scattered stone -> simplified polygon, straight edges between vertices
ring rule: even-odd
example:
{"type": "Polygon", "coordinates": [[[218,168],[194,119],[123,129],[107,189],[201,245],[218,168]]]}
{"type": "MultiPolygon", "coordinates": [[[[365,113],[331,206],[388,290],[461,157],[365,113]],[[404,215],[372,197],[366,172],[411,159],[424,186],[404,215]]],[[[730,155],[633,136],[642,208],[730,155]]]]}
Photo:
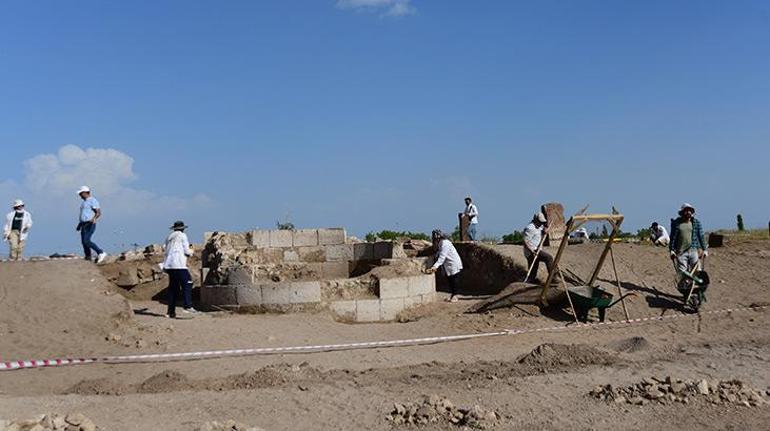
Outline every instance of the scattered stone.
{"type": "Polygon", "coordinates": [[[80,413],[71,413],[65,416],[57,414],[52,414],[42,415],[35,419],[31,420],[18,420],[8,421],[0,420],[0,430],[14,431],[97,431],[100,429],[88,418],[80,413]]]}
{"type": "Polygon", "coordinates": [[[385,418],[395,425],[424,425],[436,423],[446,423],[459,426],[466,426],[473,429],[484,429],[494,425],[499,421],[500,417],[495,411],[486,410],[477,404],[468,409],[456,407],[449,399],[435,395],[425,396],[421,401],[409,403],[395,403],[392,412],[385,418]]]}
{"type": "Polygon", "coordinates": [[[720,381],[709,381],[705,379],[694,381],[677,379],[669,376],[664,379],[654,378],[645,378],[639,383],[625,387],[614,387],[610,385],[599,386],[589,392],[589,396],[602,401],[620,404],[644,405],[652,401],[663,404],[678,403],[688,404],[691,399],[700,397],[714,404],[729,404],[752,407],[770,404],[763,392],[752,388],[740,380],[720,381]]]}

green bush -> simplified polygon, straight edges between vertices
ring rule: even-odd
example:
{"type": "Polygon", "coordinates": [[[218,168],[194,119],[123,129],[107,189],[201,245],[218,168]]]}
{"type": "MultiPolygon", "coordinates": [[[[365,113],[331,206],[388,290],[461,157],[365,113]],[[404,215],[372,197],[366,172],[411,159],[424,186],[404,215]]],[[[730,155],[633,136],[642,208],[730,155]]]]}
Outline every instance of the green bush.
{"type": "Polygon", "coordinates": [[[430,236],[424,233],[419,232],[403,231],[399,231],[383,230],[379,232],[370,232],[366,234],[365,238],[367,242],[375,242],[377,238],[384,240],[395,240],[403,238],[413,239],[418,240],[430,240],[430,236]]]}
{"type": "Polygon", "coordinates": [[[524,237],[522,232],[518,231],[513,231],[513,232],[509,234],[503,235],[502,240],[507,243],[519,243],[524,241],[524,237]]]}

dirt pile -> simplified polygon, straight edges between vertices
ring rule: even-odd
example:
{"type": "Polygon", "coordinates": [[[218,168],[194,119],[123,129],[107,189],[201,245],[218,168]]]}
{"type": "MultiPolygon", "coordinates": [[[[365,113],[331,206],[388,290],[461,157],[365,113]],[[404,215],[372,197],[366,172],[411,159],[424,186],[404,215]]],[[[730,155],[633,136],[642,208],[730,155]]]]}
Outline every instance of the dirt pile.
{"type": "Polygon", "coordinates": [[[201,425],[194,430],[198,431],[263,431],[261,428],[248,426],[237,422],[232,420],[228,420],[223,422],[215,421],[207,422],[201,425]]]}
{"type": "Polygon", "coordinates": [[[456,407],[449,399],[436,395],[425,396],[420,402],[395,403],[392,412],[386,416],[386,419],[396,425],[425,425],[435,423],[450,424],[460,426],[466,426],[476,429],[484,429],[497,423],[500,417],[496,412],[484,409],[478,405],[468,408],[456,407]]]}
{"type": "Polygon", "coordinates": [[[29,420],[0,421],[0,430],[9,431],[96,431],[100,429],[90,419],[79,413],[72,413],[65,416],[57,414],[50,414],[44,415],[37,419],[29,420]]]}
{"type": "Polygon", "coordinates": [[[556,368],[585,366],[590,365],[610,365],[616,362],[616,358],[614,354],[600,350],[590,346],[580,344],[572,345],[556,344],[546,343],[538,346],[530,352],[522,356],[517,359],[518,363],[542,370],[547,370],[556,368]]]}
{"type": "Polygon", "coordinates": [[[704,399],[714,404],[725,404],[742,405],[748,407],[764,406],[770,403],[761,392],[739,380],[711,381],[705,379],[697,380],[688,380],[676,379],[669,376],[665,378],[646,378],[637,384],[618,388],[611,385],[599,386],[590,392],[589,396],[600,400],[622,404],[646,405],[651,402],[662,404],[682,403],[687,404],[692,400],[699,399],[704,399]]]}

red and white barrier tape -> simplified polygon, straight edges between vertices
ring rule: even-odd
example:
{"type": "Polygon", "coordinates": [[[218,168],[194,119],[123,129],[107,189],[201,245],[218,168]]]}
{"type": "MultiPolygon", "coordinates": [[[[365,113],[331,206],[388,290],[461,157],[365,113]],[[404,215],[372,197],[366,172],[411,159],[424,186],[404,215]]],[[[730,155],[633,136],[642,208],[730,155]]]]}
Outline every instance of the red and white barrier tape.
{"type": "Polygon", "coordinates": [[[584,324],[576,324],[527,329],[509,329],[493,332],[396,340],[319,345],[237,349],[191,352],[94,357],[95,358],[74,358],[43,360],[28,360],[22,361],[0,362],[0,371],[9,371],[13,370],[99,363],[115,364],[210,359],[215,358],[269,354],[308,353],[416,345],[425,345],[489,337],[570,330],[577,330],[644,323],[685,318],[691,318],[705,315],[760,310],[769,306],[756,306],[707,311],[697,314],[683,314],[679,313],[667,316],[649,317],[619,321],[584,324]]]}

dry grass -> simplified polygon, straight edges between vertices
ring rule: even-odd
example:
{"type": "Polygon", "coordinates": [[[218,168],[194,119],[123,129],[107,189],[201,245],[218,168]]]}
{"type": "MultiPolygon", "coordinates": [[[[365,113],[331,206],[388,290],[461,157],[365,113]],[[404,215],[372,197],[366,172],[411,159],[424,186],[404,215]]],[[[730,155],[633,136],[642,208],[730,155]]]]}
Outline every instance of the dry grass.
{"type": "Polygon", "coordinates": [[[725,236],[725,238],[731,242],[735,242],[747,240],[755,240],[770,239],[770,232],[766,229],[748,229],[743,231],[733,230],[718,230],[714,232],[725,236]]]}

